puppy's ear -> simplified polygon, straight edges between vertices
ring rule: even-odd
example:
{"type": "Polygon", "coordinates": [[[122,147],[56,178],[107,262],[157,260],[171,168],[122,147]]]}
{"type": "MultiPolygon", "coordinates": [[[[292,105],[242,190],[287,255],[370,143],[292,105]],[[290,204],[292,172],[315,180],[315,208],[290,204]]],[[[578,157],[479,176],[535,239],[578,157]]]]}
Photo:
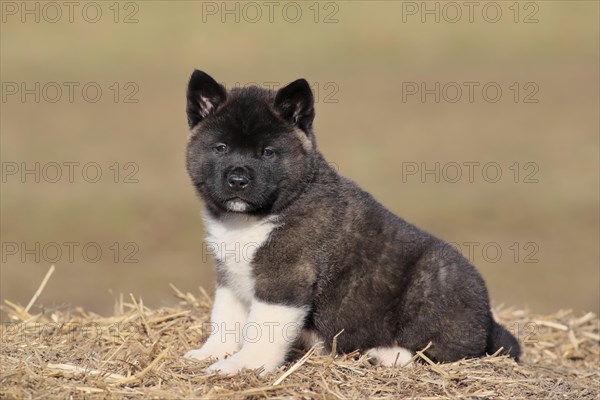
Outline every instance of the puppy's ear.
{"type": "Polygon", "coordinates": [[[210,76],[203,71],[195,70],[192,75],[189,82],[187,92],[187,107],[186,107],[188,122],[190,129],[216,110],[220,104],[224,102],[226,98],[226,91],[224,87],[218,83],[210,76]]]}
{"type": "Polygon", "coordinates": [[[274,105],[277,110],[284,119],[294,124],[308,134],[311,134],[312,124],[315,116],[313,95],[310,87],[308,83],[305,79],[298,79],[278,91],[275,98],[274,105]]]}

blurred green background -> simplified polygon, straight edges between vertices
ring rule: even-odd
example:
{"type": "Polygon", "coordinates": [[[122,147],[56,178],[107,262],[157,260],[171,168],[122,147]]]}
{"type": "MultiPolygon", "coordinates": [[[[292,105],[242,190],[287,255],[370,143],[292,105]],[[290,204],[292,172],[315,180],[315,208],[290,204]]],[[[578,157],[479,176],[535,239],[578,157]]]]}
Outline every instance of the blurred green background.
{"type": "Polygon", "coordinates": [[[186,176],[183,157],[187,138],[184,91],[193,68],[201,68],[226,85],[254,83],[282,85],[304,76],[317,91],[316,133],[320,149],[337,168],[402,217],[460,247],[479,269],[489,285],[493,303],[547,312],[562,308],[599,311],[599,2],[588,1],[477,2],[472,14],[459,1],[461,16],[446,2],[426,2],[433,14],[424,13],[425,3],[380,1],[266,3],[167,1],[77,3],[70,17],[68,7],[61,5],[62,18],[45,2],[2,2],[1,36],[1,155],[3,172],[1,194],[1,299],[27,304],[54,259],[57,270],[38,301],[46,306],[77,305],[108,315],[119,293],[139,295],[152,308],[174,302],[168,283],[195,293],[202,284],[211,293],[215,273],[202,251],[203,228],[199,214],[201,206],[186,176]],[[421,176],[423,169],[433,169],[440,164],[438,182],[434,173],[421,176]],[[35,169],[39,162],[39,183],[34,173],[21,175],[24,169],[35,169]],[[62,178],[56,181],[55,163],[61,165],[62,178]],[[472,100],[465,82],[475,82],[472,100]],[[97,86],[103,91],[100,99],[93,103],[97,86]],[[98,169],[103,174],[97,183],[91,183],[98,169]],[[73,183],[68,180],[69,165],[73,165],[73,183]],[[431,93],[422,98],[422,82],[431,93]],[[463,176],[455,181],[457,163],[463,176]],[[456,85],[464,89],[457,101],[456,85]],[[503,93],[495,102],[497,86],[503,93]],[[494,183],[498,168],[503,176],[494,183]],[[474,165],[471,180],[468,165],[474,165]]]}

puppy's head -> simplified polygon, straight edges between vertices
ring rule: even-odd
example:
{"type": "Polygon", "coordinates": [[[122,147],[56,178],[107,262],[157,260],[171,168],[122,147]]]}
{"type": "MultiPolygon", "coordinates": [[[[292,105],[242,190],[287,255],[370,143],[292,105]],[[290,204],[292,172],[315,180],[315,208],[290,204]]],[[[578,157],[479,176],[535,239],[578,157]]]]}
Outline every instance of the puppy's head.
{"type": "Polygon", "coordinates": [[[284,207],[300,193],[311,179],[315,163],[315,143],[312,128],[315,113],[312,91],[304,79],[297,80],[276,92],[258,87],[239,88],[228,91],[205,72],[195,70],[191,77],[187,92],[187,113],[190,135],[187,150],[187,169],[195,188],[212,211],[257,214],[266,214],[276,212],[284,207]]]}

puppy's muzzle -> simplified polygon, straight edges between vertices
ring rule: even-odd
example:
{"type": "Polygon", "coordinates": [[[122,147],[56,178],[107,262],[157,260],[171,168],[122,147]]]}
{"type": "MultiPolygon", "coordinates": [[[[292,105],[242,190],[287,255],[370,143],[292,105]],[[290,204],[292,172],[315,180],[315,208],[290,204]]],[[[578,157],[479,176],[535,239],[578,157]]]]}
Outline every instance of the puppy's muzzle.
{"type": "Polygon", "coordinates": [[[236,167],[228,174],[227,179],[227,183],[230,188],[234,190],[239,191],[246,189],[250,183],[250,178],[247,169],[242,167],[236,167]]]}

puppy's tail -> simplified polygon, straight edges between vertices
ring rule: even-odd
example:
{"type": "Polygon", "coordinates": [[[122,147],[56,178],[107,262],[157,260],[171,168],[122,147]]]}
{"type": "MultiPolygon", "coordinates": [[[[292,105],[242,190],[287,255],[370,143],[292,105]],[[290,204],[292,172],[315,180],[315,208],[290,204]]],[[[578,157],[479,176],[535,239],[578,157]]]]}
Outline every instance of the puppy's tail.
{"type": "Polygon", "coordinates": [[[514,336],[505,328],[492,319],[492,328],[488,337],[486,353],[491,354],[495,354],[502,346],[503,350],[500,354],[506,354],[518,361],[521,353],[520,345],[514,336]]]}

